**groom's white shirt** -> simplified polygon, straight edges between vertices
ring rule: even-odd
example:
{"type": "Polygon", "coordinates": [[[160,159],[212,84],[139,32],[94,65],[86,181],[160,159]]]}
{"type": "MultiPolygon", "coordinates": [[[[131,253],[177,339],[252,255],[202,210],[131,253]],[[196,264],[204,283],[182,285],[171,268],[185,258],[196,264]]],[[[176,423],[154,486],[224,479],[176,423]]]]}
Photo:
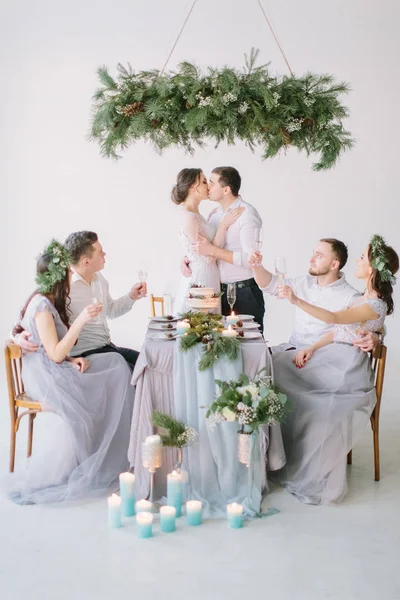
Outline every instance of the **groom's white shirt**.
{"type": "MultiPolygon", "coordinates": [[[[110,295],[108,282],[101,273],[97,273],[96,278],[100,281],[102,293],[102,305],[103,303],[102,316],[100,319],[96,318],[90,321],[85,325],[80,334],[77,343],[72,349],[70,353],[71,356],[79,356],[84,352],[105,346],[111,342],[110,333],[107,322],[107,318],[113,319],[123,315],[130,311],[135,302],[128,294],[115,300],[110,295]]],[[[91,287],[78,273],[73,271],[70,288],[70,322],[72,323],[86,306],[93,304],[93,300],[91,287]]]]}
{"type": "MultiPolygon", "coordinates": [[[[297,296],[309,303],[333,312],[345,309],[350,305],[353,299],[361,295],[360,292],[348,284],[343,273],[339,273],[339,279],[331,284],[324,286],[320,286],[316,276],[307,275],[292,279],[287,277],[284,282],[292,288],[297,296]]],[[[296,308],[295,319],[295,324],[288,344],[281,344],[272,348],[273,353],[285,350],[290,347],[300,348],[309,346],[315,342],[332,329],[334,325],[325,323],[315,318],[298,308],[296,308]]],[[[277,294],[277,277],[273,275],[270,283],[266,288],[261,288],[264,293],[275,295],[277,294]]]]}
{"type": "Polygon", "coordinates": [[[231,283],[245,280],[253,278],[252,270],[248,264],[248,255],[253,251],[254,243],[254,234],[256,229],[261,229],[262,225],[262,221],[260,216],[256,209],[250,204],[244,201],[240,195],[234,202],[225,212],[220,205],[211,215],[208,222],[217,230],[225,214],[230,210],[241,207],[245,207],[244,212],[227,231],[224,249],[233,252],[233,264],[218,260],[219,266],[221,283],[231,283]]]}

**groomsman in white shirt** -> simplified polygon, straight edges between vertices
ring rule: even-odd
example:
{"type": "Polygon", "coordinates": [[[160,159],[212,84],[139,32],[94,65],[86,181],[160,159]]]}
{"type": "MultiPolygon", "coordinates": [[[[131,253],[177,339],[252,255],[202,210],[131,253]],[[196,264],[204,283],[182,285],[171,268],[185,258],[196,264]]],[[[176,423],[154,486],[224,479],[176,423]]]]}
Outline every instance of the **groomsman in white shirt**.
{"type": "MultiPolygon", "coordinates": [[[[284,283],[292,288],[297,296],[310,303],[331,311],[337,311],[347,308],[354,298],[361,295],[360,292],[347,283],[345,276],[341,271],[347,262],[348,254],[346,244],[334,238],[322,238],[316,245],[312,255],[308,274],[297,278],[285,278],[284,283]]],[[[296,308],[294,328],[288,343],[284,343],[271,348],[272,353],[300,348],[311,345],[319,339],[334,326],[325,323],[296,308]]],[[[268,294],[279,296],[279,288],[282,284],[275,275],[266,270],[261,264],[262,258],[260,252],[253,252],[250,256],[249,261],[253,271],[255,279],[262,291],[268,294]]],[[[382,333],[365,332],[364,337],[353,343],[365,352],[372,350],[382,338],[382,333]]]]}
{"type": "MultiPolygon", "coordinates": [[[[65,245],[71,254],[72,272],[70,291],[70,322],[72,323],[80,313],[84,307],[93,303],[92,283],[97,280],[99,284],[97,295],[98,299],[102,304],[102,316],[88,322],[83,329],[76,344],[70,353],[71,356],[85,357],[95,353],[116,352],[124,357],[129,366],[133,369],[139,354],[136,350],[115,346],[111,341],[110,333],[107,322],[107,318],[114,319],[120,317],[131,310],[136,300],[143,298],[147,292],[146,283],[138,283],[133,285],[129,293],[115,300],[110,295],[108,282],[100,272],[104,268],[106,255],[99,241],[96,233],[88,231],[73,232],[66,240],[65,245]]],[[[30,333],[25,331],[15,337],[15,342],[26,352],[37,351],[37,346],[29,341],[30,333]]]]}
{"type": "MultiPolygon", "coordinates": [[[[264,297],[255,281],[249,262],[249,254],[253,252],[256,232],[260,233],[262,226],[262,220],[255,207],[244,201],[240,195],[241,179],[239,172],[234,167],[216,167],[212,172],[209,183],[209,199],[218,203],[219,207],[210,214],[209,221],[217,229],[226,212],[236,208],[245,207],[244,211],[232,226],[227,230],[224,249],[214,245],[202,236],[199,236],[199,255],[212,256],[218,260],[220,273],[222,297],[222,311],[223,315],[229,315],[231,310],[227,300],[227,284],[236,282],[236,301],[234,307],[236,314],[248,314],[253,315],[256,322],[260,324],[262,332],[265,309],[264,297]]],[[[183,272],[186,276],[190,276],[190,264],[185,260],[183,272]]]]}

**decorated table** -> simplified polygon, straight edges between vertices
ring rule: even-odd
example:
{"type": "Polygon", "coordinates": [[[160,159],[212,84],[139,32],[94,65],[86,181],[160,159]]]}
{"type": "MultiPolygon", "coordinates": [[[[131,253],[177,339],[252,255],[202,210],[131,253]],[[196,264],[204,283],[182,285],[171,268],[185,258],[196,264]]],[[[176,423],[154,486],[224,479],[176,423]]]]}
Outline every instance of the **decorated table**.
{"type": "MultiPolygon", "coordinates": [[[[157,330],[156,324],[151,322],[132,377],[132,384],[136,386],[136,391],[128,456],[135,473],[135,493],[137,498],[148,498],[150,490],[150,473],[143,465],[142,449],[144,441],[155,432],[151,421],[153,410],[176,417],[198,432],[197,442],[183,449],[183,474],[188,474],[187,485],[183,485],[185,498],[202,502],[205,515],[222,516],[226,514],[226,505],[231,502],[241,502],[245,514],[252,516],[259,514],[263,491],[267,491],[267,470],[279,470],[286,462],[279,424],[265,425],[259,428],[259,434],[252,436],[248,465],[240,463],[238,457],[238,422],[212,423],[212,419],[206,419],[207,412],[216,397],[218,389],[215,380],[226,381],[238,378],[243,372],[253,379],[263,368],[266,375],[271,373],[271,359],[265,340],[260,336],[246,331],[238,344],[237,358],[222,355],[205,369],[201,362],[207,352],[207,344],[199,343],[185,349],[182,348],[182,339],[173,332],[157,330]]],[[[154,499],[161,500],[166,497],[167,477],[174,469],[178,456],[175,448],[164,447],[162,462],[154,477],[154,499]]]]}

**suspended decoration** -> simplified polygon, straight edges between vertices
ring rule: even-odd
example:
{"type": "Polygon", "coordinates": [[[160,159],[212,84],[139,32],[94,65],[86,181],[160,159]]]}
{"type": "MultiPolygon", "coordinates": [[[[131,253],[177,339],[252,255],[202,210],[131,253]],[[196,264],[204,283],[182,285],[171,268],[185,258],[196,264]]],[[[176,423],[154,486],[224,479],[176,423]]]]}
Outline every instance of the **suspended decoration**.
{"type": "MultiPolygon", "coordinates": [[[[135,72],[130,65],[117,64],[118,74],[115,79],[104,66],[97,71],[102,86],[95,93],[90,138],[99,143],[102,155],[120,159],[120,153],[138,140],[150,141],[158,153],[169,147],[179,147],[192,154],[196,146],[203,147],[209,139],[217,145],[223,142],[232,145],[243,140],[252,151],[260,147],[264,159],[272,158],[290,147],[318,156],[312,168],[318,171],[332,168],[342,153],[353,146],[351,135],[344,127],[343,121],[348,115],[348,110],[340,101],[340,96],[349,92],[347,83],[336,83],[332,75],[307,74],[297,78],[289,68],[291,76],[278,76],[271,74],[266,64],[257,66],[258,50],[253,49],[245,59],[245,66],[242,71],[229,67],[218,68],[210,67],[204,72],[189,62],[182,62],[176,72],[165,72],[165,67],[161,70],[135,72]]],[[[268,23],[288,66],[288,62],[268,20],[268,23]]],[[[168,61],[182,32],[183,26],[168,59],[168,61]]],[[[259,1],[264,16],[268,19],[259,1]]]]}

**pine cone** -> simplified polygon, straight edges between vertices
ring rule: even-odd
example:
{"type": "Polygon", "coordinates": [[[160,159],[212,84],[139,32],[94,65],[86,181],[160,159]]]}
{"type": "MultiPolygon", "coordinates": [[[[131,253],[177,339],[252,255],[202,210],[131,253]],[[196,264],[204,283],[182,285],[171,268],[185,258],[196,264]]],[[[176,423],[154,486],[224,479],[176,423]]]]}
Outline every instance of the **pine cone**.
{"type": "Polygon", "coordinates": [[[280,128],[280,132],[284,143],[285,145],[289,145],[291,142],[291,137],[289,133],[286,129],[282,128],[280,128]]]}
{"type": "Polygon", "coordinates": [[[144,103],[142,102],[135,102],[133,103],[125,106],[121,108],[121,111],[125,116],[130,117],[141,112],[143,112],[144,108],[144,103]]]}
{"type": "Polygon", "coordinates": [[[191,108],[191,106],[189,102],[186,103],[186,107],[187,109],[191,108]]]}
{"type": "Polygon", "coordinates": [[[151,125],[154,127],[156,127],[160,125],[160,122],[158,120],[154,119],[152,120],[151,121],[151,125]]]}

